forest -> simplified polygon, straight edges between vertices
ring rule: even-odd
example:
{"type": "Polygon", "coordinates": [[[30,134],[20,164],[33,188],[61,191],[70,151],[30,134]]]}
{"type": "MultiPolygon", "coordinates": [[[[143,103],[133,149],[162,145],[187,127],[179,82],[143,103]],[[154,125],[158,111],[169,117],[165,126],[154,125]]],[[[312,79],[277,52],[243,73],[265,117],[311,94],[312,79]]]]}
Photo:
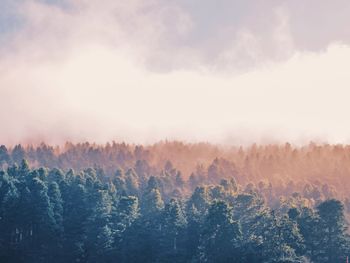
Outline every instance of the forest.
{"type": "Polygon", "coordinates": [[[0,146],[0,262],[201,262],[274,263],[326,263],[347,262],[350,252],[350,241],[347,219],[350,213],[350,179],[350,146],[312,143],[299,147],[288,144],[252,145],[247,147],[219,146],[206,143],[193,144],[175,141],[165,141],[150,145],[138,145],[114,142],[101,145],[86,143],[67,143],[62,147],[44,144],[30,145],[0,146]]]}

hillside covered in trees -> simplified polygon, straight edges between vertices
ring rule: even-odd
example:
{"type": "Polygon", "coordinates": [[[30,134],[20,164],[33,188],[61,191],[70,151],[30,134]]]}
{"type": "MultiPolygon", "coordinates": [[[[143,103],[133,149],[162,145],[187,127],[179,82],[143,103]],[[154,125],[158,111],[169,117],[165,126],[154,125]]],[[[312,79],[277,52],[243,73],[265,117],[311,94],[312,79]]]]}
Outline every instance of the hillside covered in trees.
{"type": "Polygon", "coordinates": [[[303,147],[294,147],[289,144],[242,147],[224,147],[207,144],[187,144],[179,142],[162,142],[157,144],[144,146],[112,143],[103,146],[86,143],[82,144],[67,144],[63,147],[52,147],[47,145],[31,146],[0,147],[0,258],[2,262],[229,262],[256,263],[260,262],[291,263],[303,262],[326,263],[345,262],[350,253],[350,242],[346,219],[350,210],[349,194],[350,158],[350,146],[309,144],[303,147]]]}

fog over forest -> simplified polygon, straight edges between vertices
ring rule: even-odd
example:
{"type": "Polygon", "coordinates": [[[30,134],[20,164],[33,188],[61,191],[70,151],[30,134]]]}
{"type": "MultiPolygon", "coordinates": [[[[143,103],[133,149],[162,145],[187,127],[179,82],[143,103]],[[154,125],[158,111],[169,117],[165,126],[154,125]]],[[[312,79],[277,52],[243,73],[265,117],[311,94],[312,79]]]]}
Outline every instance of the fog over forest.
{"type": "Polygon", "coordinates": [[[350,73],[350,0],[275,1],[271,0],[146,0],[0,0],[0,262],[11,263],[168,263],[348,263],[350,255],[350,144],[349,99],[350,73]]]}

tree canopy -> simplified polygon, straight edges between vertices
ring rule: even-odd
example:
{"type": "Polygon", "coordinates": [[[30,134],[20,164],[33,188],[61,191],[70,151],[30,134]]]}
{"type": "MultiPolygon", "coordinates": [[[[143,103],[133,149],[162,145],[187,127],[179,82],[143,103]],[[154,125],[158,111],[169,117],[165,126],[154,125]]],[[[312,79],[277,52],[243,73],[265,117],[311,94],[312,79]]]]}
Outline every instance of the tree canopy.
{"type": "MultiPolygon", "coordinates": [[[[240,262],[244,263],[261,262],[322,262],[327,263],[344,262],[350,251],[344,205],[341,201],[334,199],[327,199],[314,206],[307,202],[300,202],[300,197],[296,194],[290,199],[285,198],[275,207],[269,206],[259,188],[243,187],[234,180],[223,180],[218,184],[198,185],[191,194],[185,194],[182,190],[186,181],[179,182],[178,172],[161,176],[147,176],[131,170],[126,173],[119,169],[112,178],[99,175],[100,171],[94,167],[78,172],[44,168],[29,168],[27,161],[22,161],[20,166],[14,165],[0,171],[0,258],[6,262],[221,262],[240,262]],[[120,183],[129,181],[128,177],[132,177],[133,183],[120,183]]],[[[176,168],[168,164],[168,170],[176,168]]]]}

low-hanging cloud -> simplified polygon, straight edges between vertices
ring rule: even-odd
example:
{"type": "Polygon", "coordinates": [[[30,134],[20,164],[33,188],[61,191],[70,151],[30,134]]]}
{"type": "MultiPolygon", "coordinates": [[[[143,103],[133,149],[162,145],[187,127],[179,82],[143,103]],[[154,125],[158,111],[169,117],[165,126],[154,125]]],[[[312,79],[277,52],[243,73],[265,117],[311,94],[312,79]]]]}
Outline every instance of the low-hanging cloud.
{"type": "MultiPolygon", "coordinates": [[[[350,79],[345,69],[350,67],[350,49],[347,45],[347,31],[337,29],[337,23],[345,22],[344,12],[350,5],[343,1],[336,1],[330,11],[335,19],[332,23],[333,33],[315,32],[319,41],[313,44],[313,39],[304,33],[296,19],[301,10],[311,10],[311,6],[290,1],[277,5],[275,1],[236,1],[223,1],[214,7],[211,1],[185,1],[171,2],[152,0],[112,1],[82,0],[52,1],[15,1],[11,3],[5,0],[7,7],[0,21],[7,21],[8,25],[1,30],[0,67],[0,119],[3,125],[0,131],[0,141],[6,143],[41,141],[60,143],[66,140],[90,140],[100,142],[116,139],[138,142],[149,142],[163,138],[239,143],[276,139],[294,141],[316,139],[322,139],[337,142],[347,141],[350,133],[350,126],[345,123],[349,109],[346,101],[350,79]],[[343,14],[336,16],[334,8],[342,5],[343,14]]],[[[316,29],[323,13],[318,10],[320,17],[303,15],[299,19],[312,19],[308,24],[310,31],[316,29]]],[[[320,6],[330,8],[325,1],[319,1],[320,6]]]]}

